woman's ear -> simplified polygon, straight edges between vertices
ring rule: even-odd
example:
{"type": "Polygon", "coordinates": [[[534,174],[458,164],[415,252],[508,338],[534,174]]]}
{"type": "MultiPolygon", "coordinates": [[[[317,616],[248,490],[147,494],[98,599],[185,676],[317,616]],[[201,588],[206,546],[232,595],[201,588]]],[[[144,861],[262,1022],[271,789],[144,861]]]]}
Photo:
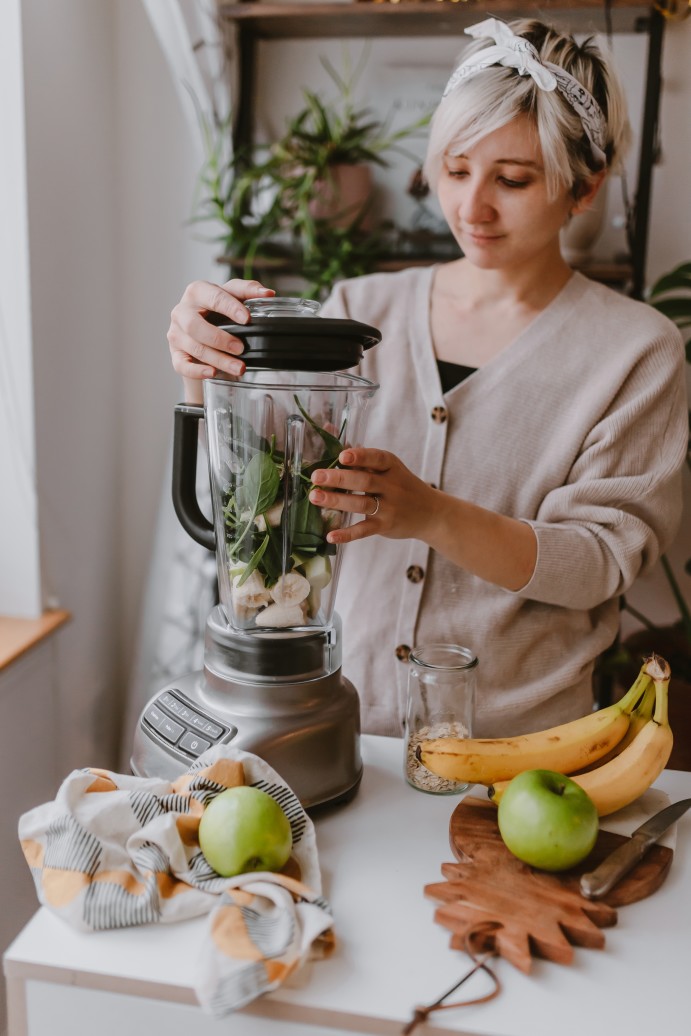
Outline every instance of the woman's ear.
{"type": "Polygon", "coordinates": [[[579,215],[590,208],[598,192],[608,173],[608,169],[604,169],[591,175],[588,179],[581,182],[574,198],[574,202],[570,212],[571,216],[579,215]]]}

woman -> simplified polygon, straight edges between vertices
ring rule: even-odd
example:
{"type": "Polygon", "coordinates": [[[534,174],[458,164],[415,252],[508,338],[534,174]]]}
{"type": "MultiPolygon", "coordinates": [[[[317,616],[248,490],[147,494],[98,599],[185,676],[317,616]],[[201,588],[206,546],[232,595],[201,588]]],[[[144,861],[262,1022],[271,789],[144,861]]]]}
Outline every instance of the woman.
{"type": "MultiPolygon", "coordinates": [[[[593,663],[617,636],[619,596],[654,563],[675,536],[681,513],[680,472],[686,450],[687,425],[682,341],[676,328],[656,311],[572,272],[560,254],[559,229],[592,202],[603,180],[624,154],[629,134],[622,92],[609,60],[590,42],[582,45],[534,20],[506,24],[490,19],[465,31],[475,38],[454,72],[432,122],[425,173],[464,257],[442,265],[358,278],[338,284],[321,313],[360,319],[383,330],[382,343],[367,354],[358,371],[381,385],[369,421],[368,440],[375,448],[344,449],[341,468],[314,472],[313,503],[366,515],[362,521],[328,535],[337,544],[359,541],[345,552],[337,602],[344,626],[344,670],[361,693],[364,731],[392,735],[402,733],[408,652],[415,643],[449,641],[469,645],[479,657],[475,736],[498,736],[541,728],[582,715],[591,709],[593,663]]],[[[241,344],[202,319],[212,309],[242,323],[249,318],[241,300],[272,291],[254,282],[233,281],[221,287],[200,282],[190,285],[172,315],[169,337],[174,367],[185,378],[189,399],[199,398],[200,380],[218,372],[242,375],[241,344]]]]}

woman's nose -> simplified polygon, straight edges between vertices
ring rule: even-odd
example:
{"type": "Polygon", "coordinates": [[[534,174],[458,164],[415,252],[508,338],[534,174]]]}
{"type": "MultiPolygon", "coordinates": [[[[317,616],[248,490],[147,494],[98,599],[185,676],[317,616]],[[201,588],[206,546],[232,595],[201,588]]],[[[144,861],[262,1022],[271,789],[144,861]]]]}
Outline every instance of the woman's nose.
{"type": "Polygon", "coordinates": [[[478,180],[474,182],[466,181],[466,188],[459,206],[463,220],[467,223],[471,224],[489,221],[493,216],[493,208],[489,191],[486,184],[478,180]]]}

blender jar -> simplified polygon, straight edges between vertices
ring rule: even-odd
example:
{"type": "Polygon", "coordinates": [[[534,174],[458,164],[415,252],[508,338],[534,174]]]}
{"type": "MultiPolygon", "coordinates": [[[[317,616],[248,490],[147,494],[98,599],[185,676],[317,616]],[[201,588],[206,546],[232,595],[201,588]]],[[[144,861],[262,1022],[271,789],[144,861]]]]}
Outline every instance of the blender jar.
{"type": "Polygon", "coordinates": [[[207,380],[203,383],[220,599],[231,627],[246,630],[328,626],[332,618],[340,556],[339,548],[325,539],[330,530],[347,524],[351,515],[315,506],[309,500],[314,470],[335,466],[344,447],[362,442],[368,404],[378,386],[346,373],[263,370],[247,370],[240,381],[207,380]]]}
{"type": "Polygon", "coordinates": [[[239,632],[328,627],[332,621],[340,552],[326,539],[329,531],[350,521],[351,515],[314,506],[308,499],[315,469],[336,466],[342,449],[363,442],[368,404],[379,386],[344,371],[357,365],[365,351],[382,338],[377,329],[350,319],[318,317],[319,303],[309,300],[277,297],[246,302],[252,320],[246,325],[229,324],[220,314],[209,313],[205,318],[243,341],[246,370],[241,379],[219,377],[204,381],[204,408],[180,403],[176,408],[173,462],[173,503],[182,525],[194,539],[216,553],[220,602],[230,628],[239,632]],[[213,516],[213,524],[200,510],[195,489],[198,424],[205,419],[213,516]]]}

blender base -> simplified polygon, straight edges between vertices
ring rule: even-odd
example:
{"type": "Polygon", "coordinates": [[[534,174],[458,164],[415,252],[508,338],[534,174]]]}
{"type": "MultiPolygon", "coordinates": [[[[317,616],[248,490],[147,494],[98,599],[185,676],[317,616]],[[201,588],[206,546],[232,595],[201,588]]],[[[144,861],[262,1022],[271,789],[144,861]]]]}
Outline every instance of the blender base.
{"type": "Polygon", "coordinates": [[[136,729],[131,764],[133,775],[175,780],[209,747],[226,743],[264,759],[288,783],[306,809],[349,802],[357,793],[362,775],[359,701],[357,692],[340,670],[300,684],[250,684],[240,687],[217,680],[207,671],[188,674],[159,691],[143,709],[136,729]]]}

